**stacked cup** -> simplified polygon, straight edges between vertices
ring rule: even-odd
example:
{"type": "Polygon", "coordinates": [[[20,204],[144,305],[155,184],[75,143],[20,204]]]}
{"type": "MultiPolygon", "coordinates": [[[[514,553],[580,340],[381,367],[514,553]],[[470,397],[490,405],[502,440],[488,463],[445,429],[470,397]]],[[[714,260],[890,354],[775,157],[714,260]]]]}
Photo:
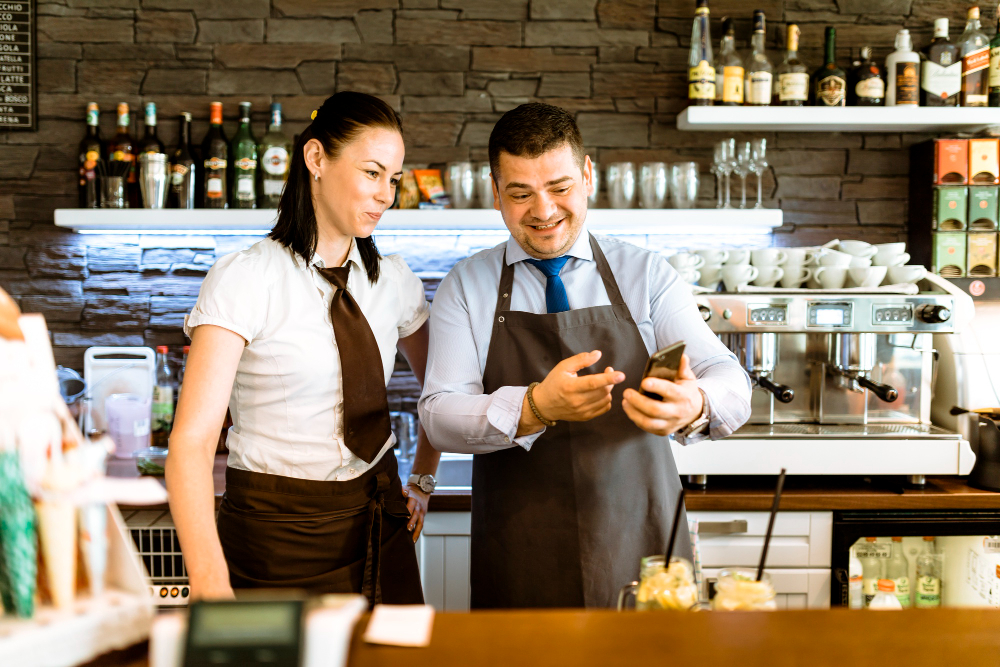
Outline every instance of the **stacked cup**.
{"type": "Polygon", "coordinates": [[[730,251],[711,248],[695,249],[694,254],[698,256],[703,260],[703,264],[700,269],[700,277],[698,285],[716,292],[722,279],[723,265],[730,259],[730,251]]]}
{"type": "Polygon", "coordinates": [[[816,257],[816,266],[811,277],[807,281],[807,286],[814,289],[838,290],[845,287],[849,268],[855,260],[855,256],[841,250],[825,247],[818,250],[816,257]]]}
{"type": "Polygon", "coordinates": [[[695,284],[699,283],[701,276],[700,270],[705,263],[704,259],[697,254],[686,252],[679,252],[668,258],[668,262],[676,269],[678,273],[685,282],[691,284],[695,284]]]}
{"type": "Polygon", "coordinates": [[[758,278],[759,271],[755,266],[751,266],[751,250],[746,249],[728,250],[728,257],[723,263],[720,274],[726,292],[736,292],[758,278]]]}
{"type": "Polygon", "coordinates": [[[769,247],[751,250],[751,261],[753,266],[757,271],[757,275],[751,282],[758,287],[770,288],[775,287],[785,274],[784,266],[788,258],[786,251],[782,249],[769,247]]]}
{"type": "Polygon", "coordinates": [[[793,247],[784,249],[786,260],[783,266],[784,273],[780,281],[781,287],[794,289],[800,287],[806,282],[811,280],[815,271],[816,263],[818,256],[818,249],[811,247],[793,247]]]}

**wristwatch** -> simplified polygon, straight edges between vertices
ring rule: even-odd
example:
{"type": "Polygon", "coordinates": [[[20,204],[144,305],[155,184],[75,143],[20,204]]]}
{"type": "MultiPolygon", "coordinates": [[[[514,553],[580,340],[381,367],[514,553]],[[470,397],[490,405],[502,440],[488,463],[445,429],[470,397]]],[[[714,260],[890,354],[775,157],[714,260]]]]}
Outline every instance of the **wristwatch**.
{"type": "Polygon", "coordinates": [[[710,420],[709,407],[707,397],[704,392],[699,388],[702,394],[703,400],[703,407],[700,415],[692,422],[675,433],[675,435],[685,439],[702,433],[708,430],[710,420]]]}
{"type": "Polygon", "coordinates": [[[433,493],[436,487],[437,481],[433,475],[427,474],[420,475],[416,474],[411,474],[407,480],[407,484],[415,486],[425,493],[429,494],[433,493]]]}

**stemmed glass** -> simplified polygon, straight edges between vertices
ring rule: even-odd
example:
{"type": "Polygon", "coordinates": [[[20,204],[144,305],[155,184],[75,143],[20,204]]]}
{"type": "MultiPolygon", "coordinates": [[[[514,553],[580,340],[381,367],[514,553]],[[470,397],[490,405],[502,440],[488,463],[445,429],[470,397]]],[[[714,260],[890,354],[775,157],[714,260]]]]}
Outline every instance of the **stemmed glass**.
{"type": "Polygon", "coordinates": [[[724,207],[723,194],[723,177],[725,173],[725,166],[728,161],[727,150],[727,146],[725,141],[721,141],[715,144],[713,162],[711,166],[711,171],[715,177],[716,181],[717,201],[716,209],[720,209],[724,207]]]}
{"type": "Polygon", "coordinates": [[[749,142],[742,142],[739,146],[736,156],[736,166],[735,170],[741,181],[741,200],[740,209],[746,209],[746,179],[748,175],[754,168],[752,164],[751,153],[751,146],[749,142]]]}
{"type": "Polygon", "coordinates": [[[730,138],[720,141],[716,148],[716,156],[719,163],[719,170],[725,177],[724,191],[725,195],[724,202],[720,208],[733,208],[731,204],[730,185],[730,177],[733,171],[736,167],[735,152],[736,148],[735,139],[730,138]]]}
{"type": "Polygon", "coordinates": [[[751,169],[757,179],[757,197],[754,209],[760,209],[764,208],[762,201],[762,189],[761,178],[768,165],[766,157],[766,138],[758,138],[751,141],[751,156],[752,164],[751,169]]]}

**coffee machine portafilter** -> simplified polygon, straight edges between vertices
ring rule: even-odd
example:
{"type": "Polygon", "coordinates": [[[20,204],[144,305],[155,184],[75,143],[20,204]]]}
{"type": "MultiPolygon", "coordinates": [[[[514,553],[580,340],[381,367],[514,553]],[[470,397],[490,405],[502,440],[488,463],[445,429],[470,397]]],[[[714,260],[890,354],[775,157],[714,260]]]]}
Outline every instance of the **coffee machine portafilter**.
{"type": "Polygon", "coordinates": [[[841,333],[830,335],[830,356],[828,370],[840,376],[842,387],[860,393],[867,389],[884,402],[891,403],[898,399],[898,391],[890,385],[876,382],[867,376],[876,367],[876,333],[841,333]]]}
{"type": "Polygon", "coordinates": [[[790,403],[794,398],[795,394],[793,389],[785,385],[775,382],[772,377],[778,358],[778,336],[774,333],[747,333],[743,334],[728,334],[727,339],[727,346],[739,357],[741,362],[755,386],[772,393],[775,398],[783,403],[790,403]]]}

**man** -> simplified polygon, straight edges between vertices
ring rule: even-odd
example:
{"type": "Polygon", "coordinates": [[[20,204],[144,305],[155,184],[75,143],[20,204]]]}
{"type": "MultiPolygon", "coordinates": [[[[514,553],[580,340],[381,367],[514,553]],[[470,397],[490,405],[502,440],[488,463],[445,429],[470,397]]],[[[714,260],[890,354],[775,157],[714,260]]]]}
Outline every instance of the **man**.
{"type": "MultiPolygon", "coordinates": [[[[612,607],[620,587],[636,577],[640,558],[665,550],[681,484],[666,435],[675,433],[682,443],[728,435],[749,417],[750,383],[733,355],[704,324],[689,289],[662,256],[611,238],[594,238],[586,230],[587,199],[593,189],[593,168],[572,115],[556,107],[532,102],[506,113],[492,131],[489,147],[495,202],[512,236],[507,242],[459,262],[439,286],[432,309],[428,368],[418,413],[430,440],[440,449],[475,454],[473,467],[471,592],[473,607],[612,607]],[[682,339],[688,349],[676,382],[647,377],[640,387],[663,397],[661,402],[638,393],[649,354],[682,339]]],[[[691,558],[685,516],[674,553],[691,558]]]]}

